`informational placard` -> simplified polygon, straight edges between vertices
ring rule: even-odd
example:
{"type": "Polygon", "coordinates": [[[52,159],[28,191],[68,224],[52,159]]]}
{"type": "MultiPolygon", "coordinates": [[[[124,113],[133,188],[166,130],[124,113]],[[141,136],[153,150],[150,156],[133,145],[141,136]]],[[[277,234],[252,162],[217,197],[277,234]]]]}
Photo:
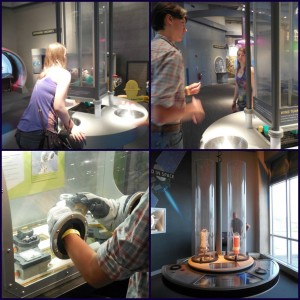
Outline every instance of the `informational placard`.
{"type": "Polygon", "coordinates": [[[32,34],[32,36],[44,35],[49,34],[54,34],[56,33],[56,29],[47,29],[45,30],[33,31],[32,34]]]}
{"type": "Polygon", "coordinates": [[[38,193],[60,188],[64,186],[64,152],[52,151],[2,151],[2,166],[8,192],[8,195],[10,200],[38,193]]]}
{"type": "MultiPolygon", "coordinates": [[[[280,126],[298,124],[298,108],[297,106],[293,106],[291,107],[284,107],[280,108],[279,112],[280,116],[280,126]]],[[[272,109],[271,105],[268,104],[261,100],[254,97],[254,110],[268,121],[269,121],[271,125],[272,122],[272,109]]]]}

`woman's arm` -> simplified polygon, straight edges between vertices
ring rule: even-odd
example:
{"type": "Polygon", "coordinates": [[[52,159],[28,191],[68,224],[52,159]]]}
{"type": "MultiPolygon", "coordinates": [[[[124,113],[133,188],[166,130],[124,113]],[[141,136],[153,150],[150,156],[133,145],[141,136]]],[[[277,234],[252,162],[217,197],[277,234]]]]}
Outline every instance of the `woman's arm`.
{"type": "Polygon", "coordinates": [[[235,83],[235,87],[233,99],[232,106],[232,111],[235,112],[236,112],[236,104],[238,97],[238,85],[239,84],[235,83]]]}
{"type": "Polygon", "coordinates": [[[57,78],[56,83],[57,81],[57,86],[54,101],[54,109],[60,119],[64,125],[65,128],[71,133],[75,140],[84,141],[85,137],[84,134],[79,131],[78,130],[71,119],[65,105],[65,101],[70,83],[71,79],[71,74],[66,70],[62,69],[58,71],[57,78]]]}
{"type": "Polygon", "coordinates": [[[73,127],[73,122],[72,122],[67,110],[65,106],[65,100],[67,96],[67,93],[71,79],[71,76],[69,72],[65,70],[60,70],[57,75],[57,86],[54,101],[54,109],[60,119],[65,127],[66,128],[71,130],[71,128],[73,127]],[[71,123],[70,125],[72,126],[70,129],[69,127],[69,123],[71,123]]]}

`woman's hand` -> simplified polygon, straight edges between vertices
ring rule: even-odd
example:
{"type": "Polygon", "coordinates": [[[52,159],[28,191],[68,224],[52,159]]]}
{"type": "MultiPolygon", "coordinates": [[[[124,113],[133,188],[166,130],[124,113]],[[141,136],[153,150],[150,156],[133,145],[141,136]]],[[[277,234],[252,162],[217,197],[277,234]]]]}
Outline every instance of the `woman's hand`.
{"type": "Polygon", "coordinates": [[[233,113],[237,112],[237,105],[235,101],[233,101],[232,106],[232,111],[233,113]]]}
{"type": "Polygon", "coordinates": [[[75,140],[80,142],[84,142],[86,138],[84,133],[79,130],[79,127],[74,124],[71,131],[71,135],[74,139],[75,140]]]}

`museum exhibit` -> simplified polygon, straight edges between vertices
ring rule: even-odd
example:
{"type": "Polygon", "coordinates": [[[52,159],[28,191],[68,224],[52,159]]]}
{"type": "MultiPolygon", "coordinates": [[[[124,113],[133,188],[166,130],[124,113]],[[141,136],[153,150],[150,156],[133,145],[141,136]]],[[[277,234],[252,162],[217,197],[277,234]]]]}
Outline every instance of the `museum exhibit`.
{"type": "Polygon", "coordinates": [[[239,298],[243,297],[274,298],[280,297],[289,298],[298,298],[298,151],[214,151],[152,151],[151,180],[151,290],[153,298],[239,298]]]}
{"type": "Polygon", "coordinates": [[[149,181],[149,169],[148,164],[149,156],[148,151],[8,151],[2,151],[2,294],[2,298],[68,298],[85,297],[105,298],[109,297],[125,298],[129,279],[119,280],[105,287],[97,289],[88,284],[76,267],[66,251],[62,234],[69,228],[76,229],[91,249],[96,252],[113,234],[114,228],[130,215],[141,199],[141,195],[147,190],[149,181]],[[103,209],[104,203],[91,201],[92,205],[88,205],[87,200],[91,195],[106,198],[107,209],[103,209]],[[63,209],[58,218],[49,213],[54,209],[63,209]]]}
{"type": "MultiPolygon", "coordinates": [[[[201,101],[205,115],[204,119],[196,124],[191,121],[183,120],[181,126],[183,135],[184,149],[290,149],[298,146],[298,2],[291,2],[176,2],[187,11],[187,19],[185,32],[182,41],[174,43],[182,54],[184,65],[185,86],[200,82],[201,86],[200,92],[193,97],[201,101]],[[249,67],[244,70],[245,83],[242,87],[246,96],[247,102],[240,112],[232,108],[236,85],[236,75],[239,63],[239,59],[237,53],[239,49],[245,49],[245,65],[251,65],[254,73],[253,78],[249,67]]],[[[152,29],[151,34],[152,41],[157,33],[152,29]]],[[[190,103],[192,98],[186,95],[186,103],[190,103]]],[[[152,10],[156,7],[153,2],[152,10]]]]}
{"type": "MultiPolygon", "coordinates": [[[[41,2],[2,2],[2,128],[2,149],[19,149],[14,137],[16,127],[29,101],[35,83],[43,70],[46,50],[50,43],[59,42],[67,47],[67,64],[66,69],[71,73],[71,80],[65,101],[66,108],[75,125],[85,134],[86,138],[84,149],[103,149],[148,148],[148,107],[149,97],[147,92],[149,45],[148,33],[149,25],[149,4],[141,2],[126,3],[92,2],[85,3],[77,2],[61,2],[57,3],[41,2]],[[137,28],[135,21],[136,17],[141,20],[137,28]]],[[[58,123],[58,132],[63,128],[58,123]]]]}

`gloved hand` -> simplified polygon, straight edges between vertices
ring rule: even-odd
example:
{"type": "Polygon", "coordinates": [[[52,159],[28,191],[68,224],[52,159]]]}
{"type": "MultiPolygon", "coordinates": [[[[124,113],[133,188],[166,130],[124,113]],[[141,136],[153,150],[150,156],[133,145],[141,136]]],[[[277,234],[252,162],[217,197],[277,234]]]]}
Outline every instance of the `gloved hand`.
{"type": "Polygon", "coordinates": [[[49,235],[51,236],[52,231],[57,221],[64,216],[72,212],[70,208],[66,206],[57,206],[57,205],[55,206],[49,210],[47,217],[48,229],[49,235]]]}
{"type": "Polygon", "coordinates": [[[81,192],[76,194],[73,198],[71,198],[66,201],[66,205],[70,207],[73,210],[79,211],[85,215],[88,210],[90,211],[100,224],[104,225],[108,230],[114,230],[118,225],[124,221],[127,216],[131,213],[134,208],[138,203],[143,193],[139,192],[129,196],[123,196],[118,199],[109,199],[98,196],[88,192],[81,192]]]}

